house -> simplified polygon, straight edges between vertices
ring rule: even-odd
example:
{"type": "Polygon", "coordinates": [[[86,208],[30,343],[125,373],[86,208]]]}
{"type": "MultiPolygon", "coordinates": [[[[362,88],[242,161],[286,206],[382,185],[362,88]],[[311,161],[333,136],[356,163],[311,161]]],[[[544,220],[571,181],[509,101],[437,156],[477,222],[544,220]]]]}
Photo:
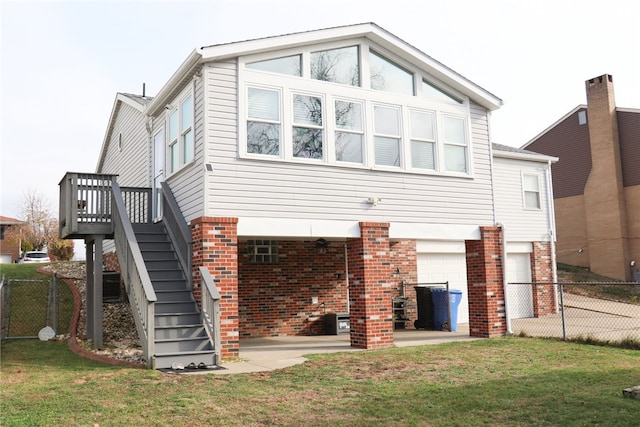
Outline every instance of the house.
{"type": "MultiPolygon", "coordinates": [[[[178,297],[185,307],[197,301],[209,323],[209,333],[222,357],[237,356],[241,338],[325,334],[327,319],[333,319],[334,332],[349,332],[352,347],[370,349],[392,346],[394,329],[415,327],[417,284],[437,284],[463,290],[458,322],[468,322],[471,336],[496,337],[509,333],[507,313],[521,301],[504,302],[507,276],[522,282],[553,282],[554,238],[550,186],[550,165],[556,158],[490,144],[489,115],[503,103],[499,98],[377,25],[368,23],[198,48],[192,52],[155,97],[121,93],[116,96],[95,174],[68,174],[61,182],[60,227],[63,238],[85,238],[92,290],[89,296],[90,337],[100,342],[99,300],[101,281],[96,265],[122,272],[146,353],[161,367],[172,360],[152,349],[168,343],[151,337],[174,320],[178,297]],[[153,242],[170,240],[175,256],[153,248],[153,242]],[[504,275],[505,256],[512,271],[504,275]]],[[[536,316],[554,310],[553,295],[545,287],[524,297],[536,316]]],[[[162,331],[165,337],[195,333],[162,331]]],[[[525,308],[518,315],[533,315],[525,308]]]]}
{"type": "Polygon", "coordinates": [[[24,222],[14,218],[4,216],[0,216],[0,263],[12,263],[21,257],[20,240],[15,241],[7,238],[6,232],[12,227],[23,223],[24,222]]]}
{"type": "Polygon", "coordinates": [[[639,277],[636,263],[640,260],[640,159],[640,109],[620,108],[615,104],[613,77],[608,74],[585,81],[587,105],[579,105],[527,143],[524,148],[560,158],[553,166],[554,201],[558,233],[557,240],[557,258],[559,262],[590,268],[593,272],[619,280],[632,280],[635,274],[639,277]]]}

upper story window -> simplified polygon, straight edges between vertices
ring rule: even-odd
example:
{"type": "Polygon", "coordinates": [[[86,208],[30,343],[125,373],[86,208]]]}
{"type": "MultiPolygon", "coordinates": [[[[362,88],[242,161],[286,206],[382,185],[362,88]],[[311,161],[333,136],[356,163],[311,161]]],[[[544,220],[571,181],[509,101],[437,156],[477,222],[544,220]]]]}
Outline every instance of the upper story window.
{"type": "Polygon", "coordinates": [[[373,89],[409,95],[414,95],[413,74],[386,58],[370,50],[370,72],[371,88],[373,89]]]}
{"type": "Polygon", "coordinates": [[[321,97],[295,94],[293,98],[293,157],[313,159],[323,159],[323,103],[321,97]]]}
{"type": "Polygon", "coordinates": [[[173,173],[194,160],[195,147],[194,146],[194,130],[193,128],[194,116],[193,96],[190,91],[186,96],[182,97],[177,107],[170,111],[167,118],[168,139],[169,153],[169,173],[173,173]]]}
{"type": "Polygon", "coordinates": [[[338,162],[349,162],[359,164],[363,164],[363,143],[364,139],[363,124],[363,106],[361,102],[354,102],[343,100],[335,100],[335,157],[338,162]]]}
{"type": "Polygon", "coordinates": [[[294,76],[301,76],[301,55],[294,55],[266,60],[249,63],[245,66],[249,68],[276,73],[294,76]]]}
{"type": "Polygon", "coordinates": [[[247,153],[272,155],[276,156],[280,154],[280,136],[281,132],[280,109],[280,91],[267,89],[250,87],[248,88],[247,137],[247,153]]]}
{"type": "Polygon", "coordinates": [[[539,180],[539,175],[532,173],[522,173],[522,182],[524,206],[525,209],[535,209],[533,210],[541,209],[540,187],[539,180]]]}
{"type": "Polygon", "coordinates": [[[360,86],[360,72],[359,51],[357,46],[352,46],[348,47],[313,52],[310,54],[311,68],[310,72],[312,79],[354,86],[360,86]]]}
{"type": "Polygon", "coordinates": [[[301,161],[353,167],[422,173],[467,176],[471,175],[470,105],[466,97],[427,76],[421,71],[382,49],[372,51],[366,41],[358,45],[336,42],[317,48],[300,48],[300,53],[293,50],[272,57],[262,54],[239,58],[241,119],[245,124],[240,130],[239,156],[297,162],[301,161]]]}

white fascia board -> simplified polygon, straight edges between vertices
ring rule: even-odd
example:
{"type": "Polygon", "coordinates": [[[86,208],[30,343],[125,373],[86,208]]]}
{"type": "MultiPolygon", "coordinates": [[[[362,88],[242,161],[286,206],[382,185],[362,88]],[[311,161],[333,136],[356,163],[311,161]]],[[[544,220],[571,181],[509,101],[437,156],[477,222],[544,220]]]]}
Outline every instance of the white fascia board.
{"type": "Polygon", "coordinates": [[[419,68],[425,70],[443,83],[462,93],[478,104],[492,111],[500,108],[503,104],[502,100],[406,42],[378,26],[371,23],[366,23],[284,35],[218,45],[209,46],[201,48],[203,62],[221,60],[252,54],[304,46],[311,44],[329,42],[347,39],[364,37],[385,48],[419,68]]]}
{"type": "Polygon", "coordinates": [[[556,163],[560,158],[542,154],[534,153],[523,153],[502,151],[494,149],[492,152],[494,158],[499,158],[519,160],[530,161],[541,163],[556,163]]]}
{"type": "Polygon", "coordinates": [[[478,240],[481,238],[479,225],[434,224],[420,223],[396,223],[392,222],[390,225],[389,238],[393,240],[411,239],[424,240],[440,240],[445,241],[478,240]]]}
{"type": "Polygon", "coordinates": [[[176,86],[182,82],[187,75],[202,61],[202,53],[201,49],[195,49],[183,62],[179,68],[174,73],[171,77],[149,104],[147,105],[146,112],[147,115],[153,115],[160,109],[165,107],[167,98],[174,90],[176,86]]]}
{"type": "Polygon", "coordinates": [[[238,217],[237,236],[248,237],[262,237],[267,238],[283,237],[295,239],[305,238],[314,239],[322,238],[329,239],[360,238],[359,221],[353,221],[310,220],[302,219],[271,218],[238,217]]]}

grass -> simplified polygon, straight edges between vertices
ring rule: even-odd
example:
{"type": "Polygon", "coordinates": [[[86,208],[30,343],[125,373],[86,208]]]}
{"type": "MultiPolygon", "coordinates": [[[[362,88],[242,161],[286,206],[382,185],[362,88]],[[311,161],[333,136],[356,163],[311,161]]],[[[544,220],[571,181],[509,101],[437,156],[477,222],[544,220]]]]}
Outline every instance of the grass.
{"type": "Polygon", "coordinates": [[[140,369],[117,368],[80,358],[71,352],[63,342],[11,341],[2,344],[1,415],[0,424],[4,426],[97,425],[121,426],[128,425],[251,426],[255,425],[358,426],[383,425],[404,426],[427,425],[475,426],[490,425],[600,425],[639,426],[640,401],[622,397],[622,389],[640,384],[640,351],[511,337],[440,345],[311,356],[307,363],[278,371],[235,375],[175,375],[140,369]]]}

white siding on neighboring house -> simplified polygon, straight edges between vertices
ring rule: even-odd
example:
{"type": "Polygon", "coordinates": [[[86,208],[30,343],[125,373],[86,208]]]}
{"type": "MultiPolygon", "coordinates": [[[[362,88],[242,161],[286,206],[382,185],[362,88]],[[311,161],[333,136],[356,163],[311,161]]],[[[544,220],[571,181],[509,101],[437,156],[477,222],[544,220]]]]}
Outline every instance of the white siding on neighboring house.
{"type": "Polygon", "coordinates": [[[509,159],[497,157],[494,161],[494,170],[496,201],[496,211],[497,221],[504,224],[508,241],[530,242],[535,241],[549,241],[549,233],[553,228],[552,211],[549,204],[553,202],[548,193],[549,182],[548,167],[547,163],[509,159]],[[537,175],[539,179],[540,195],[540,209],[525,209],[523,199],[522,172],[537,175]]]}
{"type": "Polygon", "coordinates": [[[149,167],[150,149],[148,135],[146,129],[146,118],[140,111],[123,102],[119,102],[118,109],[115,113],[115,122],[109,139],[107,152],[102,167],[98,172],[108,174],[118,174],[117,181],[121,187],[149,187],[149,167]]]}
{"type": "Polygon", "coordinates": [[[213,164],[214,170],[207,174],[205,215],[247,218],[282,218],[318,220],[377,221],[390,221],[419,223],[478,224],[493,224],[492,197],[489,142],[487,136],[487,113],[483,108],[472,104],[470,131],[472,139],[473,177],[461,177],[375,170],[323,164],[240,158],[238,152],[238,136],[236,62],[207,64],[203,75],[206,80],[207,112],[207,162],[213,164]],[[366,201],[370,196],[383,199],[376,207],[366,201]]]}

